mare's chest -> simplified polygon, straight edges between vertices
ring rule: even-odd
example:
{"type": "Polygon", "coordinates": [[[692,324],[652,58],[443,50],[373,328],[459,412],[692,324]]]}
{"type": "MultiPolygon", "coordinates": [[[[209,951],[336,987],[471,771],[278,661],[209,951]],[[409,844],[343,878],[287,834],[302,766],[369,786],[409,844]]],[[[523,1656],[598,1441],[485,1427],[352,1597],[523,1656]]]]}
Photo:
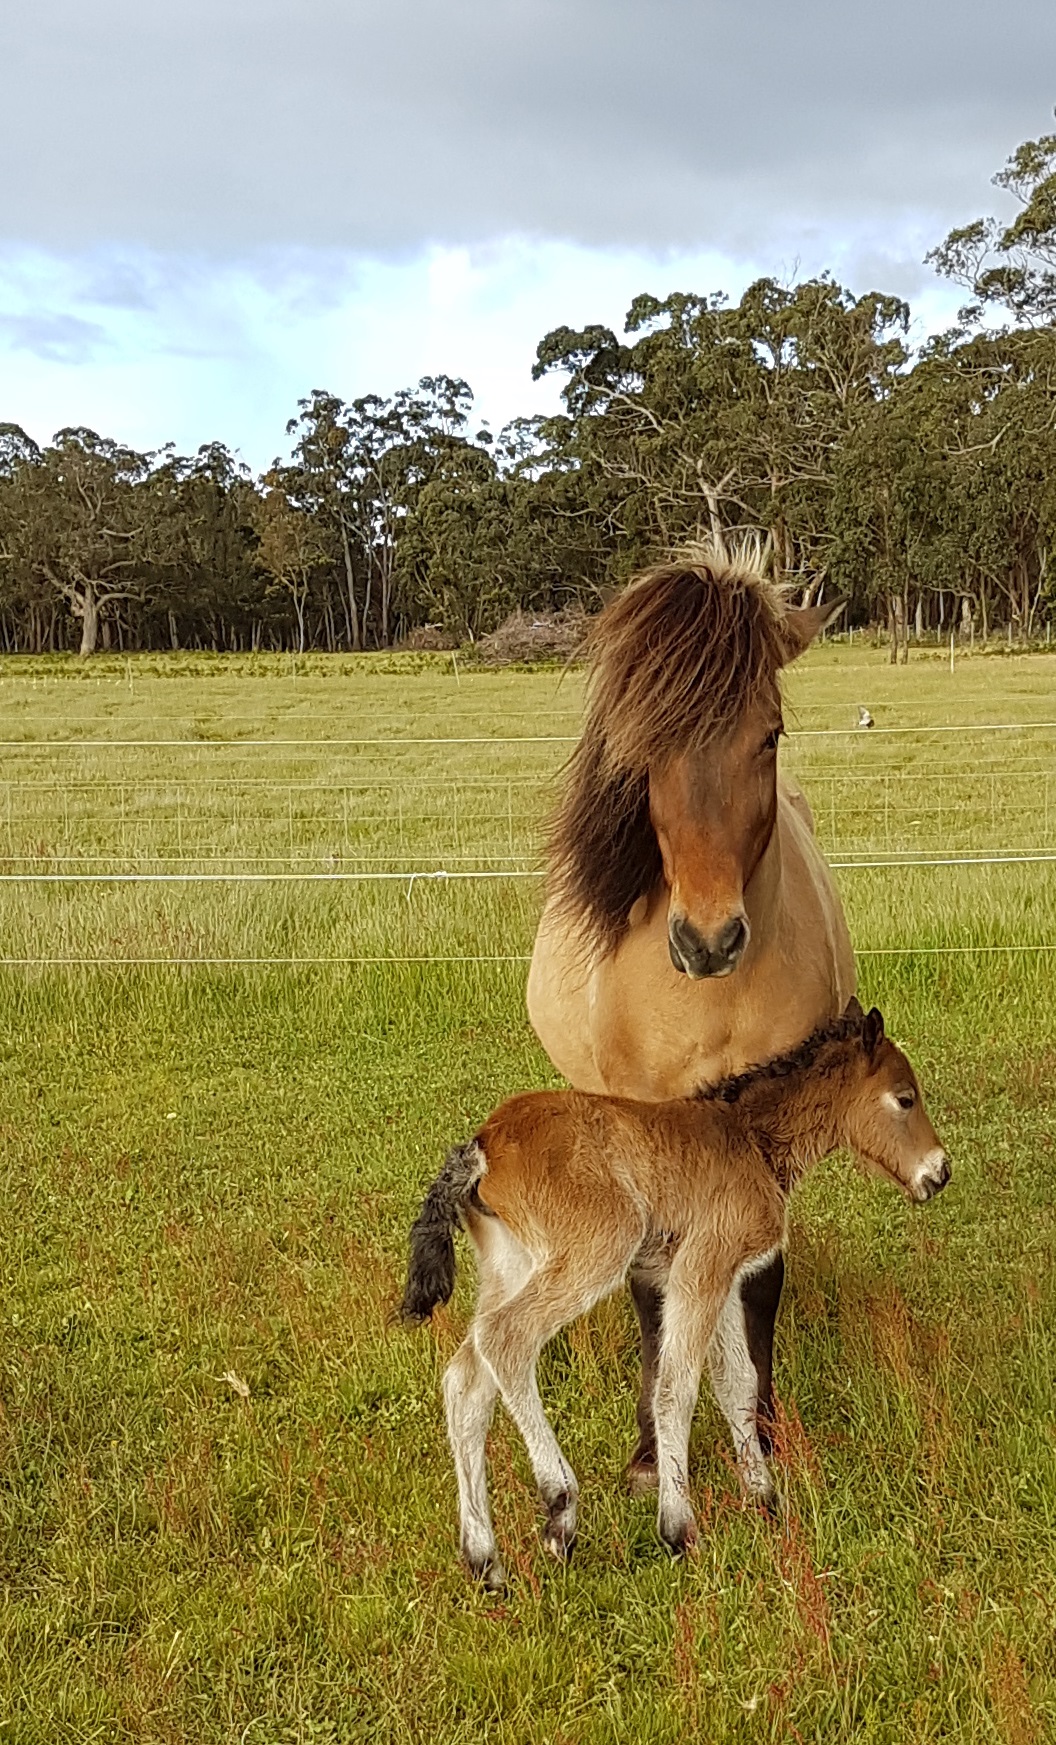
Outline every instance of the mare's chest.
{"type": "Polygon", "coordinates": [[[673,968],[666,952],[666,919],[663,914],[639,928],[632,928],[619,950],[592,970],[588,992],[590,1047],[598,1087],[608,1093],[653,1101],[681,1096],[791,1048],[819,1024],[834,1015],[838,997],[826,955],[791,953],[780,939],[752,954],[731,977],[693,981],[673,968]]]}

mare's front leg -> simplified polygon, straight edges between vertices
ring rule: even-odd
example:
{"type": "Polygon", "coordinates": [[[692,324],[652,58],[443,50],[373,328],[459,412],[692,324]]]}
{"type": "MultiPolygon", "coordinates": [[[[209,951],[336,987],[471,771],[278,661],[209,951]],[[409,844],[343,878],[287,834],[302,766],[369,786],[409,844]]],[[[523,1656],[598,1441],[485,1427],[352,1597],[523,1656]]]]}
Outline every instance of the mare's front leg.
{"type": "Polygon", "coordinates": [[[626,1469],[627,1482],[633,1493],[645,1493],[657,1488],[657,1449],[654,1413],[654,1401],[662,1331],[664,1295],[653,1274],[631,1270],[630,1289],[639,1322],[642,1358],[642,1382],[637,1408],[638,1441],[626,1469]]]}
{"type": "Polygon", "coordinates": [[[773,1347],[775,1324],[785,1277],[784,1252],[780,1248],[742,1279],[741,1291],[747,1347],[756,1373],[756,1417],[759,1440],[765,1456],[772,1453],[772,1434],[774,1419],[773,1376],[773,1347]]]}

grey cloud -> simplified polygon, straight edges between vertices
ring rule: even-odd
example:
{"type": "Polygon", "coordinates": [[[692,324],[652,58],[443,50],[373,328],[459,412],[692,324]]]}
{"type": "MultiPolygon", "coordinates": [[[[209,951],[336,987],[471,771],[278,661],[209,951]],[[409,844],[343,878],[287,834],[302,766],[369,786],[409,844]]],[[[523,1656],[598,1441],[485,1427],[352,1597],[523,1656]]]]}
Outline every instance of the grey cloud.
{"type": "Polygon", "coordinates": [[[1049,0],[1012,0],[987,11],[967,0],[891,0],[886,8],[839,0],[465,0],[185,0],[163,8],[132,0],[38,0],[9,19],[0,88],[0,126],[9,172],[0,202],[0,229],[14,239],[61,251],[111,243],[232,255],[285,247],[397,253],[428,241],[471,242],[515,232],[653,249],[710,246],[741,254],[793,245],[805,228],[866,224],[875,242],[887,225],[912,223],[932,240],[987,205],[986,179],[1024,135],[1045,129],[1056,90],[1056,10],[1049,0]]]}
{"type": "Polygon", "coordinates": [[[92,362],[109,343],[105,329],[95,323],[67,313],[44,313],[0,315],[0,332],[5,338],[10,349],[27,352],[47,362],[78,365],[92,362]]]}
{"type": "Polygon", "coordinates": [[[157,307],[157,291],[150,281],[150,275],[141,263],[121,258],[86,263],[77,292],[79,300],[102,307],[138,313],[149,313],[157,307]]]}

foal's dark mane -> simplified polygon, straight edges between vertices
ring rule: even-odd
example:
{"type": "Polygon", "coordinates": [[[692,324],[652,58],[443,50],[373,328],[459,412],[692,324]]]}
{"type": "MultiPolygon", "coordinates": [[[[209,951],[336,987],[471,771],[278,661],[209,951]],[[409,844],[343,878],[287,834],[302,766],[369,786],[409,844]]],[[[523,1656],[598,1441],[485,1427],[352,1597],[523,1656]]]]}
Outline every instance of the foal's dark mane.
{"type": "Polygon", "coordinates": [[[589,946],[604,953],[615,949],[635,900],[654,889],[662,876],[660,853],[649,815],[649,772],[676,754],[702,750],[730,729],[762,695],[776,696],[779,671],[789,653],[782,631],[785,604],[780,590],[765,578],[760,550],[749,547],[734,555],[698,544],[639,574],[596,618],[588,640],[588,705],[584,731],[567,768],[564,790],[553,817],[549,837],[550,892],[583,932],[589,946]]]}
{"type": "Polygon", "coordinates": [[[831,1044],[862,1037],[865,1017],[861,1012],[844,1015],[820,1027],[794,1048],[766,1062],[755,1065],[738,1074],[729,1076],[712,1086],[704,1086],[693,1094],[696,1101],[719,1101],[730,1104],[737,1102],[745,1091],[762,1082],[783,1078],[814,1067],[825,1048],[831,1044]]]}

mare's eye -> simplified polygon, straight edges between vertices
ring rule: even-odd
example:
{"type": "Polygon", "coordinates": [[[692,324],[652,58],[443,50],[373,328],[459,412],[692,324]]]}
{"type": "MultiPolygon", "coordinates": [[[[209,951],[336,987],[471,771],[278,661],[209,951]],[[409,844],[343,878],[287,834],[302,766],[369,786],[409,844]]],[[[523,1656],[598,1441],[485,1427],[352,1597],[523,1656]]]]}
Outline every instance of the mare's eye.
{"type": "Polygon", "coordinates": [[[906,1111],[910,1110],[915,1104],[915,1094],[912,1092],[905,1092],[898,1095],[896,1099],[900,1108],[906,1111]]]}
{"type": "Polygon", "coordinates": [[[781,728],[774,728],[766,737],[761,748],[762,752],[776,751],[782,732],[781,728]]]}

